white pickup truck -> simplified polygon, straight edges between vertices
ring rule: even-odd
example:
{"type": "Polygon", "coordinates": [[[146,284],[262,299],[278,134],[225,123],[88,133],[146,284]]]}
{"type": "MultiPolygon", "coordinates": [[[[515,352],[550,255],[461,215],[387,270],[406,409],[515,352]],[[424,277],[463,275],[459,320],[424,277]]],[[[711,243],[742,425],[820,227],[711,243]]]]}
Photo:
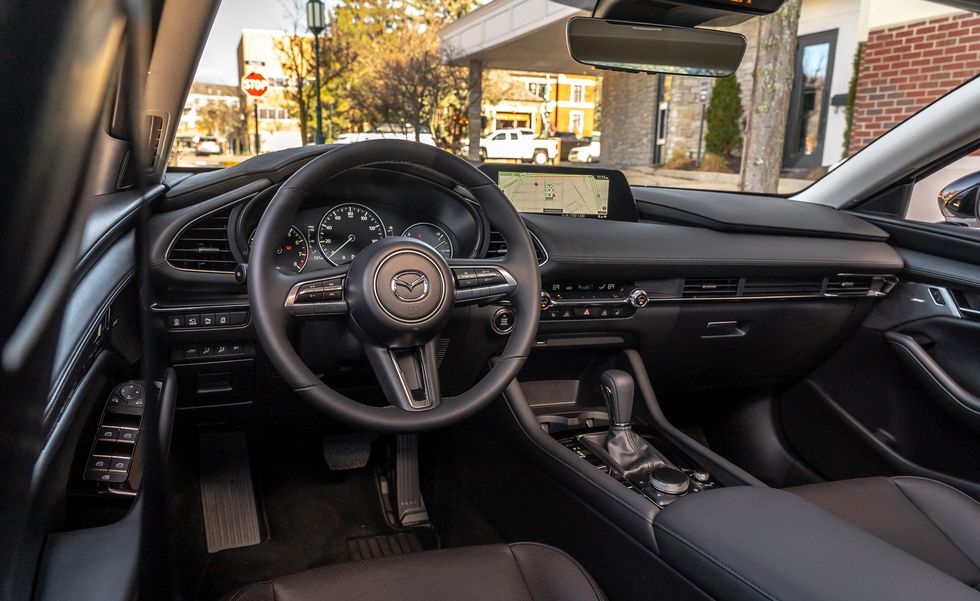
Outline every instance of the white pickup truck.
{"type": "Polygon", "coordinates": [[[496,130],[481,140],[479,153],[482,160],[506,159],[528,161],[541,165],[555,161],[559,155],[559,141],[555,140],[535,138],[531,130],[513,128],[496,130]]]}

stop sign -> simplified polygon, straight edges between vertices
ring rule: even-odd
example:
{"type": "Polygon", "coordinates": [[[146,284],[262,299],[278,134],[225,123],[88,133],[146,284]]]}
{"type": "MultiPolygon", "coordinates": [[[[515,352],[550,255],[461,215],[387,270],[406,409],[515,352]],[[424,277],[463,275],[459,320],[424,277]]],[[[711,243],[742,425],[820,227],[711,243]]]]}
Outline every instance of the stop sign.
{"type": "Polygon", "coordinates": [[[250,72],[242,78],[241,85],[243,91],[247,94],[253,97],[258,98],[264,95],[267,91],[269,86],[268,81],[262,74],[254,72],[250,72]]]}

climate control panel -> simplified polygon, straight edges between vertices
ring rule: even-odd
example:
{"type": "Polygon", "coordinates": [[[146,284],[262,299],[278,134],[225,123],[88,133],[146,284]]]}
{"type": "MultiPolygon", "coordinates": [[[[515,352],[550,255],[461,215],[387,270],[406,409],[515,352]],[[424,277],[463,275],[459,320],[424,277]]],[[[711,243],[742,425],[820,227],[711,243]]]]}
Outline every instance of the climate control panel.
{"type": "Polygon", "coordinates": [[[650,299],[647,293],[632,283],[617,281],[579,281],[577,282],[549,282],[544,285],[541,295],[541,320],[580,320],[603,319],[622,319],[632,317],[636,311],[648,305],[650,299]]]}

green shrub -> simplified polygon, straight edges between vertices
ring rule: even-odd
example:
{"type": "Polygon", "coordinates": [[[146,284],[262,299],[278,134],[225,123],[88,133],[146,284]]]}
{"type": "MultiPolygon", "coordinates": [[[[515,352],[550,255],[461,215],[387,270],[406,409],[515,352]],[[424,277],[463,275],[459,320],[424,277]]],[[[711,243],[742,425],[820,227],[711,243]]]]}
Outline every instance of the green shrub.
{"type": "Polygon", "coordinates": [[[740,85],[735,74],[717,81],[711,95],[707,113],[707,131],[705,143],[707,152],[723,156],[731,156],[732,151],[740,148],[742,144],[741,122],[743,114],[740,85]]]}
{"type": "Polygon", "coordinates": [[[865,43],[861,42],[858,46],[853,59],[852,68],[852,77],[849,86],[846,110],[846,127],[844,135],[844,146],[843,153],[844,157],[850,157],[850,149],[853,126],[853,121],[860,67],[865,43]]]}

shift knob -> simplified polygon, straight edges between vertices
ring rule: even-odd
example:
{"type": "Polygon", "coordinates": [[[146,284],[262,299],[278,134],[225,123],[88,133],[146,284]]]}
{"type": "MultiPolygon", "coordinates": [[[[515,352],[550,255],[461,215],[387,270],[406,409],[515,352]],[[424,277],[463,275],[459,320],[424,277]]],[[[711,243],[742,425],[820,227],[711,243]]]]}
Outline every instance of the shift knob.
{"type": "Polygon", "coordinates": [[[600,387],[610,415],[610,419],[613,425],[627,425],[631,424],[634,395],[634,381],[631,375],[621,370],[609,370],[602,373],[600,380],[600,387]]]}

